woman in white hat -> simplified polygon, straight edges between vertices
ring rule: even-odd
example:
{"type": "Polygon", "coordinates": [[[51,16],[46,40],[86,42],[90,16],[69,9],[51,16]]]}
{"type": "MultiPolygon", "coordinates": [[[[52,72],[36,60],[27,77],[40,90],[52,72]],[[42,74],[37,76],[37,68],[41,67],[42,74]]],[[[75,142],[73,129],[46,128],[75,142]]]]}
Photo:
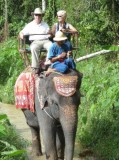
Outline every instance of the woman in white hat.
{"type": "Polygon", "coordinates": [[[67,72],[69,68],[74,69],[75,69],[76,66],[74,60],[70,57],[68,57],[70,53],[72,48],[69,42],[69,46],[66,46],[68,45],[64,43],[67,39],[67,37],[62,33],[64,32],[59,31],[54,35],[56,36],[52,39],[55,41],[51,46],[49,50],[48,59],[50,60],[51,64],[51,68],[55,69],[57,71],[62,73],[66,73],[67,72]]]}
{"type": "Polygon", "coordinates": [[[49,39],[49,35],[48,34],[50,30],[50,29],[47,23],[43,22],[42,19],[43,14],[44,14],[40,8],[36,8],[32,14],[34,16],[34,20],[27,24],[24,28],[20,33],[20,38],[21,36],[22,40],[25,35],[29,35],[29,40],[32,42],[30,46],[32,55],[32,62],[31,66],[35,72],[36,73],[38,73],[39,69],[39,61],[40,61],[39,57],[40,49],[44,48],[45,49],[48,51],[50,46],[52,43],[49,39]]]}

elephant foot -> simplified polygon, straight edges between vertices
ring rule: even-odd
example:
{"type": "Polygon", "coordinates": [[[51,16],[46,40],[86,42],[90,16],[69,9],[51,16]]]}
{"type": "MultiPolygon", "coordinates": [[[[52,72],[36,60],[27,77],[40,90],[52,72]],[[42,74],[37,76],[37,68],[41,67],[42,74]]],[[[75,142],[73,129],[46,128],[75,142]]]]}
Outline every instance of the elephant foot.
{"type": "Polygon", "coordinates": [[[58,159],[59,160],[64,160],[64,157],[63,156],[59,156],[58,159]]]}
{"type": "Polygon", "coordinates": [[[38,152],[37,151],[36,156],[42,156],[44,154],[42,152],[38,152]]]}
{"type": "Polygon", "coordinates": [[[41,152],[36,152],[38,153],[32,153],[32,157],[39,157],[43,155],[41,152]]]}
{"type": "Polygon", "coordinates": [[[29,160],[39,160],[41,156],[42,158],[43,154],[39,152],[37,153],[32,152],[31,154],[31,151],[28,155],[29,160]]]}
{"type": "Polygon", "coordinates": [[[36,151],[32,150],[32,156],[37,156],[38,157],[43,155],[42,151],[38,151],[40,150],[36,151]]]}
{"type": "Polygon", "coordinates": [[[36,156],[42,156],[44,154],[40,153],[36,153],[36,156]]]}

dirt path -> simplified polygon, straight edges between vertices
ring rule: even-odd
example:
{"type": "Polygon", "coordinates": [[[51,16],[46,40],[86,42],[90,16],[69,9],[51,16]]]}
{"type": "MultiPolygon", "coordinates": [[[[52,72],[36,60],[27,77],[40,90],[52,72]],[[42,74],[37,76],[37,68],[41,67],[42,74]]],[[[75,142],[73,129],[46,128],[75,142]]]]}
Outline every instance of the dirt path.
{"type": "Polygon", "coordinates": [[[12,125],[13,124],[17,129],[18,131],[19,129],[19,133],[25,138],[23,139],[28,139],[26,140],[31,141],[31,135],[29,127],[26,123],[25,117],[24,116],[21,110],[15,108],[15,106],[13,105],[6,104],[0,103],[0,113],[4,113],[7,114],[8,117],[12,125]]]}

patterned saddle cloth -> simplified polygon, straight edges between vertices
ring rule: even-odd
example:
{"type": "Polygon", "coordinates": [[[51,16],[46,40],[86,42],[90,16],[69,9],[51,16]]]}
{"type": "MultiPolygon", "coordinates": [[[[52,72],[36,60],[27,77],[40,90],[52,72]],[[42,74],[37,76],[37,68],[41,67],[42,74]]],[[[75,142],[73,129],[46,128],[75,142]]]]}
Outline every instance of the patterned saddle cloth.
{"type": "Polygon", "coordinates": [[[15,102],[16,108],[24,109],[28,109],[32,111],[33,113],[34,111],[34,105],[35,89],[35,77],[33,73],[32,73],[30,69],[28,70],[26,70],[21,73],[17,79],[17,81],[16,81],[14,90],[15,96],[15,102]]]}
{"type": "Polygon", "coordinates": [[[76,87],[78,79],[78,77],[76,76],[62,76],[60,77],[54,77],[53,80],[55,87],[56,91],[61,95],[66,97],[71,96],[76,92],[76,87]]]}

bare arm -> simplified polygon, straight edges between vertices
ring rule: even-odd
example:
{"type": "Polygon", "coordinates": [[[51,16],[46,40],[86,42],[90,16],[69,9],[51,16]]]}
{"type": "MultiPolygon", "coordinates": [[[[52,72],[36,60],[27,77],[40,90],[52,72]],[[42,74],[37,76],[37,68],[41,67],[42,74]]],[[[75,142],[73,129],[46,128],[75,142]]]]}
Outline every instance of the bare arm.
{"type": "Polygon", "coordinates": [[[54,37],[55,35],[56,31],[56,27],[55,23],[52,27],[51,31],[53,35],[54,37]]]}
{"type": "Polygon", "coordinates": [[[51,59],[50,60],[51,63],[55,62],[59,60],[59,57],[54,57],[51,59]]]}
{"type": "Polygon", "coordinates": [[[77,29],[70,24],[69,25],[69,31],[76,32],[78,32],[77,29]]]}
{"type": "Polygon", "coordinates": [[[63,29],[63,27],[61,31],[65,33],[66,32],[76,33],[77,32],[78,33],[77,29],[70,24],[69,24],[67,29],[63,29]]]}
{"type": "Polygon", "coordinates": [[[57,56],[58,57],[52,57],[54,58],[50,59],[51,63],[55,62],[66,57],[67,54],[64,52],[63,53],[57,56]]]}

